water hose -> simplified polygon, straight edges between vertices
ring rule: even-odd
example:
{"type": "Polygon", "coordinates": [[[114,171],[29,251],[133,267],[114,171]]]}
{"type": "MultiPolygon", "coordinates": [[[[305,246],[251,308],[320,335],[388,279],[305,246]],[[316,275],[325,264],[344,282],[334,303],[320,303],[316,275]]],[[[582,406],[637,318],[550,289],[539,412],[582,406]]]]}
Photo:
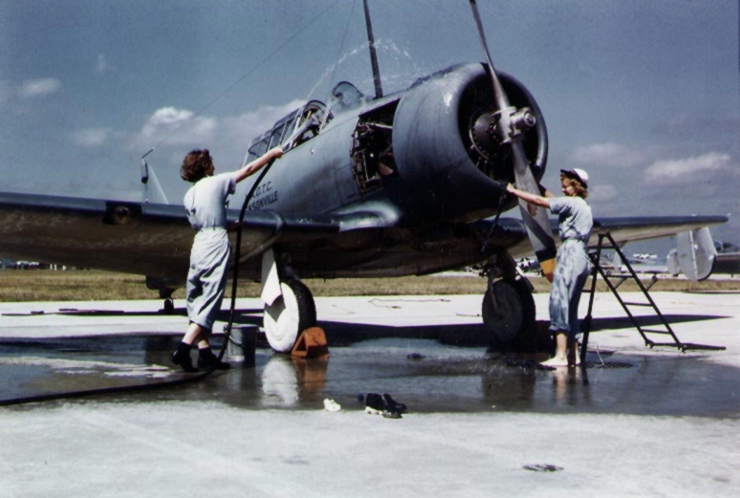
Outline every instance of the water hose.
{"type": "Polygon", "coordinates": [[[241,208],[237,224],[237,231],[234,261],[234,265],[232,273],[232,287],[229,317],[228,322],[224,329],[225,333],[222,348],[218,356],[219,363],[221,362],[227,349],[228,343],[231,339],[231,335],[235,314],[236,301],[239,273],[239,262],[241,255],[242,226],[249,203],[262,180],[274,163],[276,159],[271,159],[263,168],[244,200],[243,204],[241,208]]]}

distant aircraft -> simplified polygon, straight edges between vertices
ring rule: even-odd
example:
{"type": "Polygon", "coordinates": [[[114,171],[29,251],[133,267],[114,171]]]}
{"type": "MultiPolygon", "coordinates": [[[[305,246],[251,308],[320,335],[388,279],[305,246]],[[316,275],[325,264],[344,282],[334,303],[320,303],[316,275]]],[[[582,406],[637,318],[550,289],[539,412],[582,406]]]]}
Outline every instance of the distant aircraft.
{"type": "MultiPolygon", "coordinates": [[[[525,86],[512,76],[495,70],[482,37],[488,63],[457,64],[422,78],[403,91],[384,96],[374,56],[376,96],[366,96],[346,80],[335,85],[329,104],[314,99],[282,118],[250,145],[245,162],[271,147],[287,143],[288,152],[268,170],[255,189],[242,230],[240,277],[263,282],[264,329],[271,347],[278,352],[289,352],[301,331],[317,322],[313,296],[302,280],[344,277],[391,277],[428,274],[480,264],[489,280],[482,307],[483,320],[494,341],[510,345],[533,330],[535,317],[531,286],[516,270],[516,259],[536,253],[544,269],[554,255],[553,222],[542,208],[534,216],[520,205],[521,217],[496,217],[518,205],[516,200],[506,196],[505,182],[516,182],[522,188],[536,190],[545,171],[548,148],[547,129],[539,106],[525,86]]],[[[157,289],[171,311],[171,293],[185,282],[193,234],[181,205],[8,193],[0,193],[0,252],[5,256],[145,275],[148,288],[157,289]]],[[[666,236],[728,221],[724,216],[596,218],[592,243],[600,233],[609,231],[618,243],[666,236]]],[[[475,1],[470,3],[482,36],[475,1]]],[[[238,219],[238,209],[229,210],[230,221],[238,219]]]]}
{"type": "Polygon", "coordinates": [[[666,259],[667,271],[675,276],[682,272],[691,280],[704,280],[714,273],[733,274],[740,273],[740,248],[736,245],[724,242],[714,242],[708,229],[702,229],[677,234],[677,247],[669,251],[666,259]]]}
{"type": "Polygon", "coordinates": [[[716,255],[713,270],[714,273],[729,274],[735,275],[740,274],[740,245],[718,241],[715,243],[716,255]]]}
{"type": "Polygon", "coordinates": [[[633,258],[637,260],[642,260],[657,259],[657,254],[643,253],[637,253],[632,255],[632,259],[633,258]]]}

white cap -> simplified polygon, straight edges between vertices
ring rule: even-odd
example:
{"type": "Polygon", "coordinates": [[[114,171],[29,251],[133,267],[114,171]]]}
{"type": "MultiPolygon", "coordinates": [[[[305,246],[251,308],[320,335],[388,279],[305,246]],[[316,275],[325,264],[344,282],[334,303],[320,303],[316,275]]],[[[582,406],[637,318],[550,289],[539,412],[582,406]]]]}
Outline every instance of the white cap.
{"type": "Polygon", "coordinates": [[[565,175],[575,179],[579,181],[584,187],[584,188],[588,188],[588,181],[589,177],[586,171],[582,169],[578,168],[574,168],[569,170],[561,169],[561,173],[565,174],[565,175]]]}

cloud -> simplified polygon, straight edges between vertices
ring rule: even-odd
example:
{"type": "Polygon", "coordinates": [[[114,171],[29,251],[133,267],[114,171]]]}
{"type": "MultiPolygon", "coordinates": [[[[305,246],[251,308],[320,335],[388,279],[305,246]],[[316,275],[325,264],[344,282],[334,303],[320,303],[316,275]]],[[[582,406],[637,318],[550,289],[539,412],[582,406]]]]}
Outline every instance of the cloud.
{"type": "Polygon", "coordinates": [[[655,152],[653,151],[635,147],[629,147],[621,144],[608,142],[609,143],[598,143],[576,148],[571,155],[570,161],[576,166],[580,166],[587,168],[592,166],[601,167],[633,167],[648,163],[654,156],[655,152]]]}
{"type": "Polygon", "coordinates": [[[186,151],[193,148],[208,148],[218,163],[217,168],[224,170],[234,169],[240,166],[248,147],[254,138],[272,127],[276,121],[306,102],[302,100],[295,100],[283,105],[273,106],[265,106],[253,111],[238,115],[218,118],[212,117],[196,116],[192,111],[170,107],[165,107],[157,110],[151,115],[129,143],[133,150],[147,151],[154,146],[165,156],[164,162],[178,163],[186,151]]]}
{"type": "Polygon", "coordinates": [[[192,111],[170,107],[164,107],[157,110],[150,116],[134,139],[132,146],[136,148],[144,148],[156,146],[164,140],[170,145],[178,146],[209,143],[213,140],[218,125],[216,118],[195,115],[192,111]]]}
{"type": "Polygon", "coordinates": [[[619,191],[617,188],[612,185],[596,185],[589,189],[589,201],[603,202],[610,201],[617,199],[619,191]]]}
{"type": "Polygon", "coordinates": [[[699,156],[682,159],[662,160],[656,161],[645,170],[645,179],[646,183],[657,185],[682,185],[696,182],[702,178],[723,173],[738,174],[737,165],[732,163],[731,156],[727,154],[715,152],[710,152],[699,156]]]}
{"type": "Polygon", "coordinates": [[[95,69],[96,74],[112,73],[117,71],[117,67],[108,62],[107,58],[105,54],[99,54],[97,57],[97,63],[95,69]]]}
{"type": "Polygon", "coordinates": [[[301,100],[295,100],[280,106],[268,106],[262,107],[254,111],[246,113],[233,117],[225,118],[223,122],[223,135],[230,142],[237,142],[245,150],[252,140],[266,131],[271,128],[276,121],[302,105],[305,102],[301,100]]]}
{"type": "Polygon", "coordinates": [[[61,90],[62,84],[58,79],[52,78],[45,78],[43,79],[38,79],[24,82],[19,89],[18,93],[20,97],[25,99],[48,96],[61,90]]]}
{"type": "Polygon", "coordinates": [[[98,147],[104,145],[111,136],[112,132],[109,128],[93,128],[76,131],[71,137],[74,143],[83,147],[90,148],[98,147]]]}

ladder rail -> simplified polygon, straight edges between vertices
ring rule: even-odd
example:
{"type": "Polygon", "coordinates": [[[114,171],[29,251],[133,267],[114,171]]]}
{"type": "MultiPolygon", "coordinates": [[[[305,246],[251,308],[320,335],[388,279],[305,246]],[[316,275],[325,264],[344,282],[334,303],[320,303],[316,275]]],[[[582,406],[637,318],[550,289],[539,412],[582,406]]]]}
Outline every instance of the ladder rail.
{"type": "MultiPolygon", "coordinates": [[[[582,346],[580,350],[581,364],[585,366],[585,356],[588,344],[589,331],[590,331],[592,319],[592,313],[596,289],[597,273],[598,265],[595,263],[591,273],[591,288],[587,314],[582,324],[582,325],[585,330],[582,340],[582,346]]],[[[596,251],[596,261],[598,261],[601,255],[602,246],[601,239],[596,251]]]]}

